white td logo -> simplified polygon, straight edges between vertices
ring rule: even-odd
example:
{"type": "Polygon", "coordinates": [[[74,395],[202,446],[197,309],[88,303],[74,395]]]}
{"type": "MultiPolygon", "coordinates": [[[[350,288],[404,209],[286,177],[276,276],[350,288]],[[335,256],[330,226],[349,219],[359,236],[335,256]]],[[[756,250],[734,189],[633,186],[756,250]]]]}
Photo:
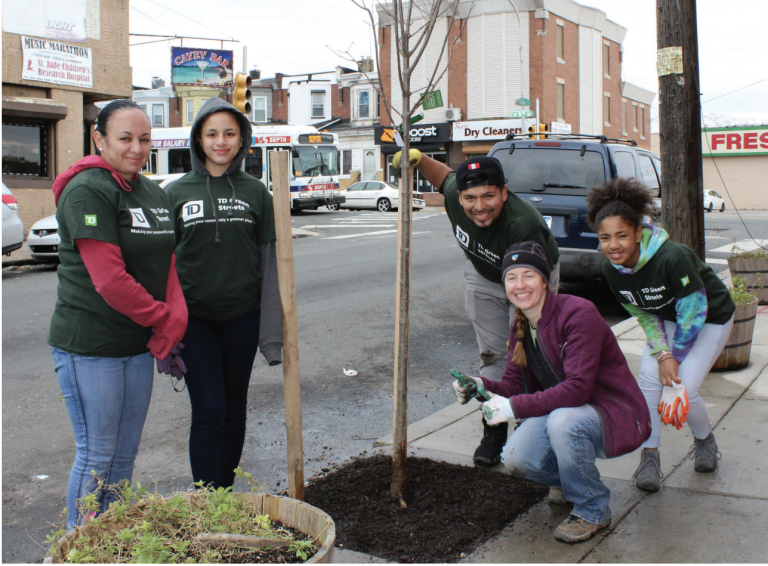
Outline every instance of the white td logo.
{"type": "Polygon", "coordinates": [[[151,227],[144,214],[142,208],[128,208],[132,216],[132,227],[140,227],[149,228],[151,227]]]}
{"type": "Polygon", "coordinates": [[[182,217],[183,221],[187,221],[196,218],[204,217],[203,200],[198,200],[196,201],[190,201],[184,204],[182,210],[182,217]]]}
{"type": "Polygon", "coordinates": [[[469,238],[468,234],[464,231],[457,225],[456,227],[456,231],[455,235],[457,239],[461,245],[468,248],[469,238]]]}
{"type": "Polygon", "coordinates": [[[636,301],[633,295],[630,291],[618,291],[633,305],[638,306],[636,301]]]}

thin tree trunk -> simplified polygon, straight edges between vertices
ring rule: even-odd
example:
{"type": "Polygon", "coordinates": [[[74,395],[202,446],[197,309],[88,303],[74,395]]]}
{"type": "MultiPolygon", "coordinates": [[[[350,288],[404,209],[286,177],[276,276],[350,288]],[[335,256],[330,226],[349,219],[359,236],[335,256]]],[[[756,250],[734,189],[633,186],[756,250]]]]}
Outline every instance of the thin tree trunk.
{"type": "MultiPolygon", "coordinates": [[[[395,350],[393,433],[393,475],[390,491],[390,501],[399,503],[405,509],[408,489],[407,458],[408,373],[411,265],[412,211],[412,169],[409,159],[409,148],[410,112],[404,112],[403,129],[404,146],[402,150],[398,213],[398,237],[395,350]]],[[[410,96],[403,96],[403,109],[408,109],[410,104],[410,96]]],[[[408,67],[408,58],[404,56],[404,67],[408,67]]]]}
{"type": "Polygon", "coordinates": [[[704,261],[705,257],[705,226],[703,214],[703,173],[701,137],[700,79],[699,75],[696,8],[696,0],[657,0],[657,45],[659,49],[683,46],[683,74],[670,74],[659,77],[659,103],[660,143],[663,180],[662,193],[664,226],[673,241],[687,245],[704,261]]]}

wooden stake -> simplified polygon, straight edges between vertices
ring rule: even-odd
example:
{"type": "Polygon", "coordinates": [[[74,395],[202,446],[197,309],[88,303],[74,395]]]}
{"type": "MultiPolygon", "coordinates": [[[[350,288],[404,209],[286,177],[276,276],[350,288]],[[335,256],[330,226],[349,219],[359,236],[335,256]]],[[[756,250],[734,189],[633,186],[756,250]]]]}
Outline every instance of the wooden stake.
{"type": "Polygon", "coordinates": [[[696,4],[695,0],[657,0],[657,45],[659,49],[670,47],[682,47],[683,57],[683,74],[670,74],[659,77],[659,103],[660,145],[663,180],[662,192],[663,224],[672,241],[689,246],[704,262],[705,258],[705,228],[703,208],[703,174],[701,130],[700,79],[699,73],[696,4]]]}
{"type": "Polygon", "coordinates": [[[279,288],[283,312],[284,335],[283,356],[285,411],[287,438],[289,485],[289,497],[304,501],[303,439],[302,434],[302,418],[296,299],[294,263],[290,209],[291,205],[289,179],[288,175],[289,151],[272,151],[269,156],[273,182],[273,199],[275,218],[276,246],[278,263],[279,288]]]}

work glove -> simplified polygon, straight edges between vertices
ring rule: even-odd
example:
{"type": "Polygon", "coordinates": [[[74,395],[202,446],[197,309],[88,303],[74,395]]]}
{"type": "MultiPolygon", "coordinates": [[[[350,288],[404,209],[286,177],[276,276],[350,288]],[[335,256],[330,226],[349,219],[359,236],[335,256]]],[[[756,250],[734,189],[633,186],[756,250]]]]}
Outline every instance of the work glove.
{"type": "MultiPolygon", "coordinates": [[[[416,166],[421,162],[422,157],[422,153],[417,149],[409,149],[410,163],[411,165],[416,166]]],[[[402,150],[396,153],[393,158],[392,162],[392,166],[395,172],[395,175],[399,177],[400,173],[399,173],[401,165],[402,150]]]]}
{"type": "Polygon", "coordinates": [[[674,384],[671,386],[664,386],[661,399],[658,405],[658,411],[664,424],[673,424],[679,430],[686,421],[689,410],[689,404],[685,386],[681,384],[674,384]]]}
{"type": "Polygon", "coordinates": [[[168,356],[163,360],[157,359],[158,372],[171,375],[177,379],[182,379],[187,370],[182,358],[180,356],[181,351],[185,348],[184,343],[179,343],[175,346],[174,346],[168,356]]]}
{"type": "Polygon", "coordinates": [[[490,399],[482,404],[481,410],[486,422],[490,426],[495,426],[516,418],[510,401],[509,399],[495,394],[490,394],[490,399]]]}
{"type": "Polygon", "coordinates": [[[479,395],[486,399],[490,399],[490,395],[485,388],[481,378],[469,376],[455,370],[451,369],[449,374],[456,379],[453,383],[454,392],[458,400],[462,405],[467,403],[470,399],[479,395]]]}

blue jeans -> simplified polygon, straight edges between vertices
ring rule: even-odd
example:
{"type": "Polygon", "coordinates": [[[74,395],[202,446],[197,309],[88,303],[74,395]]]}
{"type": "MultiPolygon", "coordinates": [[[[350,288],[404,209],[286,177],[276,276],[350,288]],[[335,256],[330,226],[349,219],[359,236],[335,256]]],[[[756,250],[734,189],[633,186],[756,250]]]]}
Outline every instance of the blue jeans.
{"type": "Polygon", "coordinates": [[[239,318],[222,321],[210,321],[190,315],[186,334],[182,341],[186,345],[181,354],[187,368],[185,379],[191,402],[192,414],[189,444],[190,460],[193,480],[215,488],[232,486],[235,479],[234,469],[239,466],[245,439],[247,411],[247,397],[250,379],[259,341],[260,309],[239,318]]]}
{"type": "Polygon", "coordinates": [[[509,438],[501,454],[501,460],[511,471],[521,473],[526,478],[548,486],[562,489],[565,499],[575,505],[571,513],[590,523],[601,523],[611,518],[609,505],[610,491],[602,481],[595,462],[597,457],[606,458],[603,442],[603,433],[601,420],[595,409],[588,404],[580,407],[562,408],[552,411],[549,415],[525,419],[509,438]]]}
{"type": "MultiPolygon", "coordinates": [[[[78,500],[86,494],[98,490],[98,480],[93,478],[92,471],[108,486],[125,479],[130,481],[151,396],[154,373],[153,359],[149,353],[121,358],[81,356],[53,347],[52,354],[59,383],[74,430],[77,450],[67,487],[67,528],[71,529],[83,521],[78,508],[78,500]]],[[[104,512],[116,497],[110,490],[100,490],[97,496],[100,510],[104,512]]]]}

